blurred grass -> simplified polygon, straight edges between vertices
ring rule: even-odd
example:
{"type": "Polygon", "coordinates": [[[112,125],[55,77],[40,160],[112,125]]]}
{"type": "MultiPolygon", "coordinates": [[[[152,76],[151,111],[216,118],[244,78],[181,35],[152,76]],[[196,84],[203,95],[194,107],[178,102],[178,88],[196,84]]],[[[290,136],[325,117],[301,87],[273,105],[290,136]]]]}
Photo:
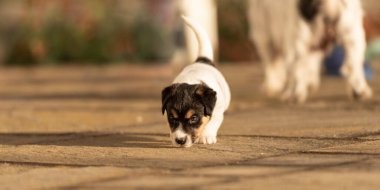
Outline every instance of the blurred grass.
{"type": "MultiPolygon", "coordinates": [[[[49,64],[66,64],[70,63],[81,64],[103,64],[113,62],[160,62],[168,60],[173,50],[173,44],[170,32],[165,26],[161,26],[158,20],[149,12],[138,7],[135,7],[134,13],[123,10],[120,10],[117,3],[104,3],[101,1],[87,1],[82,5],[88,8],[79,13],[72,10],[68,11],[60,7],[43,13],[42,18],[36,18],[35,13],[27,12],[17,20],[18,24],[7,24],[7,27],[0,27],[0,41],[6,50],[4,61],[6,65],[26,65],[49,64]]],[[[106,1],[109,2],[118,2],[116,1],[106,1]]],[[[0,7],[1,3],[6,1],[0,1],[0,7]]]]}
{"type": "MultiPolygon", "coordinates": [[[[66,2],[76,3],[76,1],[55,1],[57,7],[49,9],[40,1],[33,0],[23,1],[16,0],[24,13],[14,24],[7,23],[6,27],[0,26],[0,45],[6,48],[3,62],[7,65],[29,65],[52,64],[101,64],[127,62],[146,63],[167,62],[175,51],[175,34],[179,31],[174,31],[176,24],[164,24],[148,6],[140,6],[148,1],[107,1],[93,0],[81,1],[79,5],[71,5],[66,2]],[[126,8],[119,7],[125,3],[126,8]],[[41,7],[45,8],[39,12],[41,7]]],[[[247,38],[247,25],[245,15],[245,1],[229,0],[220,0],[218,4],[219,13],[220,61],[237,61],[246,60],[251,57],[252,49],[247,38]]],[[[0,0],[0,7],[4,1],[8,3],[12,1],[0,0]]]]}
{"type": "Polygon", "coordinates": [[[255,51],[253,46],[248,38],[248,32],[247,7],[247,2],[239,0],[220,0],[217,5],[218,5],[218,30],[220,41],[219,46],[219,59],[223,62],[231,62],[252,60],[257,58],[255,51]]]}

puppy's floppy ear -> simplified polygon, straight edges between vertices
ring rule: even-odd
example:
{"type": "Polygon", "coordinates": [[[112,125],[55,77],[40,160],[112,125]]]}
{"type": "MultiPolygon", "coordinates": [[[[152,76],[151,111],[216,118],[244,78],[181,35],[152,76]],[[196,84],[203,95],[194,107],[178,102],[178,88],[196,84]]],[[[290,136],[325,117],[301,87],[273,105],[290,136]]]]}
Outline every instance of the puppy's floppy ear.
{"type": "Polygon", "coordinates": [[[176,85],[173,84],[173,85],[166,87],[162,92],[162,114],[164,114],[166,109],[166,106],[168,102],[172,95],[172,91],[176,88],[176,85]]]}
{"type": "Polygon", "coordinates": [[[195,92],[198,97],[200,97],[201,100],[205,108],[205,110],[204,111],[206,116],[211,116],[216,103],[216,92],[212,89],[208,87],[208,86],[204,84],[199,84],[195,92]]]}

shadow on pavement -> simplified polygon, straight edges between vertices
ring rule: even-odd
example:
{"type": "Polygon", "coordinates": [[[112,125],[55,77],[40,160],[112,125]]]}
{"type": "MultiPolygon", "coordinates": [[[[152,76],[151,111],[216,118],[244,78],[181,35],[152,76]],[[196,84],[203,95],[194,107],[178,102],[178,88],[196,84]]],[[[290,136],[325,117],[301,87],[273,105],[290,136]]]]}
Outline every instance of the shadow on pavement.
{"type": "Polygon", "coordinates": [[[160,100],[160,91],[154,94],[150,93],[138,92],[138,90],[132,91],[120,91],[112,93],[87,92],[67,93],[56,93],[34,94],[23,95],[17,94],[0,94],[0,100],[41,100],[45,101],[52,100],[69,100],[84,99],[89,100],[87,99],[96,100],[124,100],[128,99],[149,100],[151,99],[156,100],[160,100]]]}
{"type": "Polygon", "coordinates": [[[152,133],[124,133],[90,132],[84,132],[82,133],[9,133],[11,134],[3,133],[0,134],[0,145],[12,145],[16,146],[25,145],[43,145],[66,146],[79,146],[102,147],[114,147],[137,148],[174,148],[170,143],[168,135],[164,134],[152,133]]]}

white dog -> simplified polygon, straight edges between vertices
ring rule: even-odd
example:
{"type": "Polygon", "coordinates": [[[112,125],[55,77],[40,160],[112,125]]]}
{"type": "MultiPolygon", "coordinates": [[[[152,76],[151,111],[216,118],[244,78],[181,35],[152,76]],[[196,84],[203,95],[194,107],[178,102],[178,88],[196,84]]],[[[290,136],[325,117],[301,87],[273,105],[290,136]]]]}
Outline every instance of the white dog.
{"type": "Polygon", "coordinates": [[[265,79],[264,86],[269,96],[280,95],[287,100],[294,100],[298,102],[304,102],[308,96],[309,92],[318,88],[320,81],[320,66],[324,57],[334,43],[339,43],[345,48],[345,60],[342,72],[346,79],[349,87],[349,92],[355,99],[364,99],[372,97],[372,92],[365,79],[363,68],[365,45],[365,36],[362,22],[363,16],[360,0],[250,0],[249,11],[248,16],[251,28],[250,35],[256,46],[265,68],[265,79]]]}
{"type": "Polygon", "coordinates": [[[213,50],[212,45],[205,30],[195,21],[189,18],[183,17],[185,22],[195,34],[198,44],[198,57],[194,63],[184,68],[180,74],[175,79],[172,85],[165,88],[162,92],[162,113],[167,113],[167,117],[170,128],[170,134],[173,144],[182,147],[190,147],[195,143],[214,144],[217,140],[217,132],[223,121],[224,113],[229,106],[231,97],[229,87],[223,76],[215,67],[213,63],[213,50]]]}

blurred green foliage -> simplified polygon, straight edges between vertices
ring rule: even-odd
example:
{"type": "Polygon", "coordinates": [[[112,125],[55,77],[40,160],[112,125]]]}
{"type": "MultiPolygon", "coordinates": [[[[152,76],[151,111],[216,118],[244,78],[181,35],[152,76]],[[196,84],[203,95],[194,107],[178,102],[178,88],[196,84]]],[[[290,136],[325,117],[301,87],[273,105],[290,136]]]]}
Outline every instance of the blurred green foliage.
{"type": "MultiPolygon", "coordinates": [[[[171,57],[175,49],[174,34],[179,31],[174,31],[175,24],[170,24],[171,28],[166,25],[147,7],[136,8],[127,6],[128,11],[118,7],[117,1],[106,1],[94,0],[92,1],[83,1],[81,12],[71,8],[68,12],[64,6],[57,6],[52,10],[47,10],[38,17],[36,13],[26,11],[21,20],[4,28],[0,28],[0,41],[6,49],[4,60],[5,64],[12,65],[63,64],[72,63],[79,64],[98,64],[128,62],[144,63],[167,62],[171,57]]],[[[218,2],[219,16],[220,55],[222,61],[233,61],[246,59],[251,52],[246,35],[245,1],[224,0],[218,2]]],[[[135,4],[145,4],[139,2],[135,4]]]]}
{"type": "Polygon", "coordinates": [[[151,18],[140,16],[134,23],[131,28],[130,35],[133,36],[132,41],[133,46],[135,54],[129,55],[128,59],[135,61],[144,61],[153,62],[169,58],[173,50],[173,37],[169,31],[161,26],[160,24],[156,22],[151,18]]]}
{"type": "Polygon", "coordinates": [[[253,47],[248,38],[248,31],[247,8],[247,1],[229,0],[222,0],[218,2],[218,30],[220,43],[219,44],[219,59],[224,62],[239,61],[246,61],[255,58],[254,51],[253,47]]]}
{"type": "Polygon", "coordinates": [[[139,13],[132,19],[125,19],[126,16],[122,14],[117,14],[117,6],[110,5],[108,6],[102,6],[93,12],[89,12],[83,21],[61,11],[49,12],[43,15],[41,23],[36,28],[33,24],[35,20],[29,19],[24,20],[19,24],[14,24],[0,30],[0,40],[6,48],[5,64],[10,65],[62,64],[72,63],[91,64],[102,64],[112,62],[160,62],[168,60],[174,48],[173,43],[172,36],[169,30],[160,25],[156,18],[145,11],[135,10],[139,13]]]}

